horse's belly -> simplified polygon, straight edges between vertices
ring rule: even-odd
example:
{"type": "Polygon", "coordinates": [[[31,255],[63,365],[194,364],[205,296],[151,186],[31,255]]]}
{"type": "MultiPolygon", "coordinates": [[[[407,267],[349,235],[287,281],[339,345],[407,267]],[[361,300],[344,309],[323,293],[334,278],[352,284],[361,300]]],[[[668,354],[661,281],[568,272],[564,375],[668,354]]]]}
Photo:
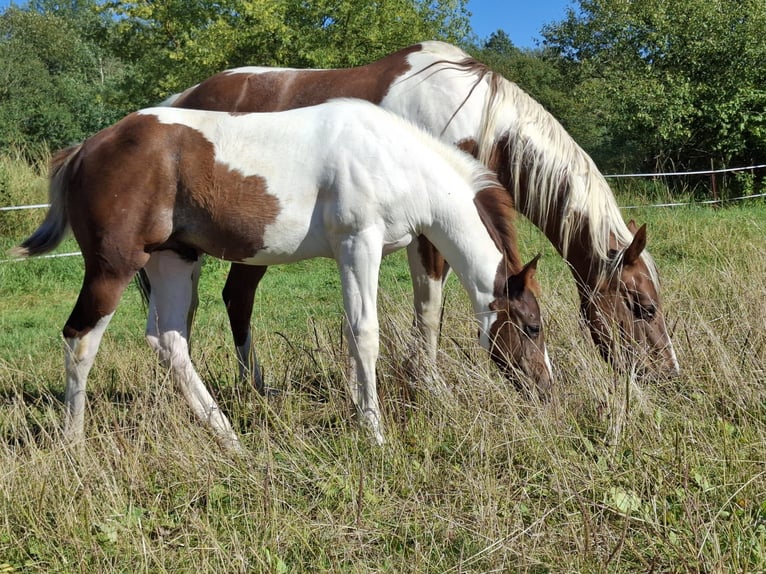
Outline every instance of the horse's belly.
{"type": "Polygon", "coordinates": [[[266,235],[264,246],[256,252],[242,259],[242,263],[254,265],[270,265],[288,263],[319,257],[332,257],[332,251],[325,238],[307,234],[300,236],[284,237],[278,242],[269,242],[266,235]]]}

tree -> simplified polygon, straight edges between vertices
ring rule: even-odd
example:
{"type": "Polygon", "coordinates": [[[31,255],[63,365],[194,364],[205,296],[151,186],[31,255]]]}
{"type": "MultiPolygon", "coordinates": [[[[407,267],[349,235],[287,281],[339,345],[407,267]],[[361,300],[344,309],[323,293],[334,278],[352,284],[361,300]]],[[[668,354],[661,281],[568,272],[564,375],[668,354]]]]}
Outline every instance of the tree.
{"type": "Polygon", "coordinates": [[[590,150],[597,149],[603,136],[603,128],[587,114],[583,113],[582,104],[572,96],[570,81],[562,72],[557,61],[557,56],[551,49],[521,49],[515,46],[504,31],[498,30],[490,35],[481,45],[473,50],[475,56],[507,79],[515,83],[540,103],[559,120],[579,144],[590,150]]]}
{"type": "Polygon", "coordinates": [[[763,41],[763,31],[766,27],[766,4],[761,0],[645,0],[639,3],[620,0],[580,0],[578,11],[570,10],[565,20],[544,29],[545,44],[562,58],[564,74],[575,88],[577,99],[586,103],[589,113],[601,121],[609,134],[608,146],[619,154],[619,160],[631,168],[652,168],[670,165],[680,168],[709,168],[711,160],[722,166],[739,165],[766,161],[766,45],[763,41]]]}
{"type": "MultiPolygon", "coordinates": [[[[85,21],[93,5],[80,1],[80,9],[85,12],[73,11],[67,19],[55,12],[41,11],[30,5],[23,9],[15,7],[8,8],[0,17],[0,135],[0,147],[14,146],[31,149],[44,142],[53,147],[59,147],[82,139],[117,117],[108,104],[112,84],[107,69],[112,69],[109,59],[93,44],[82,38],[83,29],[77,30],[73,24],[81,16],[85,21]]],[[[36,7],[44,10],[43,2],[36,7]]]]}
{"type": "Polygon", "coordinates": [[[118,23],[109,45],[123,61],[132,63],[123,88],[127,102],[136,107],[154,103],[223,69],[244,65],[276,65],[302,67],[348,66],[366,62],[411,43],[430,38],[440,38],[455,41],[466,36],[469,29],[464,0],[381,0],[374,2],[360,2],[356,0],[318,0],[314,2],[299,0],[168,0],[161,2],[139,0],[130,2],[109,1],[101,9],[118,23]]]}

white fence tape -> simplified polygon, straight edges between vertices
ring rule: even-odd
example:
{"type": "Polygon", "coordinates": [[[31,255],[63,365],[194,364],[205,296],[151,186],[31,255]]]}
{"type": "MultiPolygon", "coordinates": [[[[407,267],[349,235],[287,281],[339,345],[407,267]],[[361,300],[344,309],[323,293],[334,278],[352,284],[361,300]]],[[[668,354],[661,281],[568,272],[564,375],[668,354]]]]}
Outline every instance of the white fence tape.
{"type": "Polygon", "coordinates": [[[637,205],[627,206],[621,206],[620,209],[627,209],[652,208],[661,207],[659,208],[698,205],[705,205],[718,204],[744,200],[766,197],[766,193],[759,194],[756,194],[732,198],[722,199],[706,200],[691,202],[668,203],[658,204],[637,205]]]}
{"type": "Polygon", "coordinates": [[[49,204],[38,204],[34,205],[10,206],[0,207],[0,211],[6,211],[23,210],[30,209],[45,208],[49,207],[49,204]]]}
{"type": "MultiPolygon", "coordinates": [[[[631,178],[644,177],[657,179],[670,176],[699,175],[711,175],[722,173],[740,172],[766,168],[766,164],[745,167],[703,171],[626,174],[619,174],[605,175],[606,178],[631,178]]],[[[689,202],[655,204],[623,206],[620,209],[661,208],[676,207],[694,205],[710,205],[766,197],[766,193],[762,193],[732,198],[708,200],[689,202]]],[[[0,207],[0,212],[9,211],[45,208],[49,207],[49,203],[28,205],[0,207]]],[[[67,253],[55,254],[36,257],[34,259],[42,259],[75,256],[81,255],[80,251],[67,253]]],[[[0,259],[0,264],[28,260],[24,258],[14,258],[12,259],[0,259]]]]}
{"type": "Polygon", "coordinates": [[[766,168],[766,164],[735,168],[729,168],[714,170],[693,171],[685,172],[673,172],[651,173],[619,174],[605,175],[604,178],[634,178],[639,177],[654,178],[658,179],[669,176],[705,175],[713,175],[721,173],[726,173],[750,171],[766,168]]]}
{"type": "MultiPolygon", "coordinates": [[[[35,256],[34,259],[42,259],[55,258],[75,256],[81,255],[81,252],[72,252],[66,253],[35,256]]],[[[0,260],[0,264],[4,263],[8,263],[24,261],[31,260],[28,258],[12,258],[10,259],[0,260]]]]}

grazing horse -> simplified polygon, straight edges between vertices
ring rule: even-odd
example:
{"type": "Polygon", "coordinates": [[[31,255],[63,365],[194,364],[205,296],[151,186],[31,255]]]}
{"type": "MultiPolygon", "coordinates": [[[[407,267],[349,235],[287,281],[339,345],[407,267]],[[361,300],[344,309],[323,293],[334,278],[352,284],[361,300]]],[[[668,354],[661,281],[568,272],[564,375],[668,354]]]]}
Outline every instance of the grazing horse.
{"type": "MultiPolygon", "coordinates": [[[[436,136],[473,154],[492,170],[512,196],[517,208],[542,230],[568,264],[578,287],[582,315],[603,357],[619,368],[639,367],[647,373],[678,374],[679,367],[662,311],[658,274],[654,262],[646,250],[646,230],[626,227],[608,184],[593,162],[550,113],[515,85],[454,46],[439,42],[423,42],[403,49],[367,65],[349,69],[313,70],[247,67],[222,72],[167,100],[168,106],[237,112],[270,112],[317,104],[338,96],[367,99],[407,119],[436,136]]],[[[442,256],[422,237],[407,250],[413,276],[416,323],[431,356],[435,360],[439,325],[442,287],[449,269],[442,256]]],[[[251,347],[250,326],[254,293],[266,268],[233,264],[223,292],[243,377],[249,377],[262,389],[260,372],[251,347]]]]}
{"type": "Polygon", "coordinates": [[[518,369],[534,380],[540,395],[547,395],[552,379],[536,297],[535,260],[523,267],[516,247],[510,198],[490,171],[466,154],[431,137],[399,117],[362,100],[336,100],[319,106],[272,114],[234,114],[162,107],[137,112],[54,158],[50,190],[51,208],[38,230],[14,250],[18,256],[31,256],[53,250],[70,227],[82,250],[86,270],[79,298],[63,330],[66,343],[66,432],[73,439],[83,434],[86,380],[104,332],[128,283],[142,267],[152,284],[146,332],[147,341],[170,371],[196,415],[210,425],[224,445],[238,446],[237,437],[193,367],[188,350],[187,313],[192,302],[196,264],[202,253],[246,265],[271,265],[318,257],[335,258],[340,271],[350,358],[349,385],[359,419],[370,428],[377,442],[384,442],[374,373],[379,347],[376,301],[380,258],[425,236],[447,258],[470,297],[479,327],[479,341],[508,378],[517,382],[518,369]]]}

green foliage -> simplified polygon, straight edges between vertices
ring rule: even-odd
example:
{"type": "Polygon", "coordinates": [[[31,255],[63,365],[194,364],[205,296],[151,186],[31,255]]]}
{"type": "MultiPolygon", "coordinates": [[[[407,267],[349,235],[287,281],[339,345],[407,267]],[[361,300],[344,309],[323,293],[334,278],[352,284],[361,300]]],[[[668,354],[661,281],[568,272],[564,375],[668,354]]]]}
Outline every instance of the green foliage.
{"type": "MultiPolygon", "coordinates": [[[[92,11],[92,3],[82,2],[79,9],[62,15],[55,11],[40,11],[30,8],[9,7],[0,17],[0,137],[0,148],[33,149],[43,142],[55,148],[80,140],[114,120],[122,114],[110,107],[109,100],[113,93],[113,77],[118,75],[117,67],[89,38],[93,29],[87,16],[92,11]]],[[[45,3],[39,3],[42,10],[45,3]]]]}
{"type": "Polygon", "coordinates": [[[21,7],[11,6],[0,15],[0,148],[30,149],[42,143],[55,149],[83,139],[137,108],[152,105],[222,69],[246,64],[308,67],[349,66],[364,63],[422,39],[438,38],[456,42],[469,35],[466,0],[387,0],[370,4],[353,0],[309,2],[294,0],[197,0],[139,1],[127,2],[87,0],[66,2],[35,0],[21,7]]]}
{"type": "Polygon", "coordinates": [[[611,137],[603,143],[612,150],[612,162],[634,167],[709,168],[712,159],[717,166],[748,165],[766,160],[766,47],[762,35],[766,25],[766,4],[760,0],[695,0],[626,2],[622,0],[581,0],[577,11],[571,9],[566,20],[545,29],[546,45],[556,50],[564,62],[564,69],[576,87],[577,98],[587,103],[591,116],[606,127],[611,137]]]}
{"type": "Polygon", "coordinates": [[[430,2],[415,0],[387,0],[383,2],[365,3],[354,0],[307,2],[295,0],[227,0],[222,2],[174,0],[161,3],[141,1],[132,2],[108,2],[101,9],[118,22],[109,40],[112,50],[122,61],[133,62],[122,86],[125,101],[136,107],[153,103],[187,87],[222,69],[243,65],[276,65],[302,67],[349,66],[364,63],[424,38],[439,38],[456,41],[468,35],[468,25],[464,0],[442,0],[430,2]]]}
{"type": "Polygon", "coordinates": [[[582,113],[584,103],[577,99],[570,88],[569,79],[562,72],[553,51],[547,48],[531,50],[517,48],[504,31],[498,30],[482,43],[482,47],[474,50],[475,56],[494,70],[517,84],[539,102],[560,121],[576,141],[587,150],[595,150],[601,144],[604,132],[603,127],[596,122],[588,121],[589,115],[582,113]]]}
{"type": "MultiPolygon", "coordinates": [[[[466,0],[387,0],[371,3],[348,0],[277,0],[187,0],[117,2],[33,0],[22,7],[10,6],[0,14],[0,148],[23,150],[30,158],[85,138],[136,108],[152,105],[222,69],[245,64],[308,67],[352,66],[368,62],[412,42],[433,38],[459,43],[470,37],[466,0]]],[[[521,86],[549,110],[606,172],[664,169],[682,170],[763,163],[766,159],[766,49],[760,34],[766,27],[766,5],[759,0],[723,1],[698,0],[627,2],[620,0],[581,0],[564,21],[547,26],[543,48],[521,51],[501,29],[472,50],[478,58],[521,86]]],[[[735,179],[742,194],[761,190],[764,180],[757,176],[735,179]]]]}
{"type": "MultiPolygon", "coordinates": [[[[42,204],[47,202],[47,181],[43,178],[46,172],[45,157],[41,150],[22,150],[12,154],[4,153],[0,154],[0,207],[19,206],[34,204],[42,204]],[[42,157],[35,165],[30,165],[25,159],[31,157],[42,157]]],[[[0,237],[15,238],[20,241],[24,234],[32,231],[41,219],[41,213],[30,210],[15,210],[11,211],[0,211],[0,237]]],[[[0,259],[5,258],[0,253],[0,259]]]]}
{"type": "Polygon", "coordinates": [[[174,92],[185,88],[230,65],[233,54],[253,51],[262,65],[276,65],[282,50],[287,30],[284,24],[284,3],[261,0],[215,2],[208,0],[171,0],[166,2],[106,2],[99,10],[116,22],[107,39],[110,49],[121,61],[130,63],[121,86],[121,95],[127,107],[140,107],[153,104],[174,92]]]}

